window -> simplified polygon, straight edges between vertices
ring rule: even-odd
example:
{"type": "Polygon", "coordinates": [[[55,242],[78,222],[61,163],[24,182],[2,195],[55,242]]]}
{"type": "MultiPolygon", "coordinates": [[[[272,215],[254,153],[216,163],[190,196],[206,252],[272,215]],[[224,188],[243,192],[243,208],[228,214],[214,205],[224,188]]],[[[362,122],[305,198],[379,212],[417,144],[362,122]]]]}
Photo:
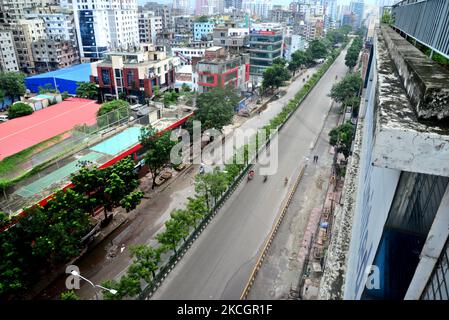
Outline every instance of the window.
{"type": "Polygon", "coordinates": [[[102,69],[102,76],[103,84],[106,85],[110,85],[111,81],[110,83],[110,77],[109,70],[105,69],[102,69]]]}

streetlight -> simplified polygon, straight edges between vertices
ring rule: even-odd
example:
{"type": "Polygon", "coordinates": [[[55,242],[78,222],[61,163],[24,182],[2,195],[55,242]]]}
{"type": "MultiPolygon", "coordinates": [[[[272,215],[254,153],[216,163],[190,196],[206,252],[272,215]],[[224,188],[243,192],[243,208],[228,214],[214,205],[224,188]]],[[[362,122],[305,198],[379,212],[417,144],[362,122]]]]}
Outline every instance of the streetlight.
{"type": "Polygon", "coordinates": [[[71,274],[80,278],[84,280],[94,287],[95,291],[95,295],[98,301],[99,299],[96,289],[97,287],[109,292],[114,295],[117,294],[118,291],[114,289],[112,289],[106,288],[100,285],[96,285],[88,279],[82,276],[81,276],[79,272],[75,270],[71,271],[71,274]]]}

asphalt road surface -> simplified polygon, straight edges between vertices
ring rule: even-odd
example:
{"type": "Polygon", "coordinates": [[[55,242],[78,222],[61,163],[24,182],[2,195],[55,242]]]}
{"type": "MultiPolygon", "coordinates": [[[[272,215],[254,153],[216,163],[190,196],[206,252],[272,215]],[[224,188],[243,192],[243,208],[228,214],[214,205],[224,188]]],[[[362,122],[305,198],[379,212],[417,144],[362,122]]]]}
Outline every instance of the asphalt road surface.
{"type": "MultiPolygon", "coordinates": [[[[344,51],[297,110],[280,132],[279,139],[278,168],[276,174],[269,176],[267,181],[263,183],[263,177],[258,175],[251,181],[243,181],[212,222],[201,235],[155,293],[152,299],[239,299],[253,268],[259,252],[269,233],[294,179],[306,157],[310,156],[310,150],[319,134],[331,105],[331,100],[328,95],[333,84],[345,75],[347,69],[344,64],[344,51]],[[289,177],[288,186],[284,185],[284,177],[289,177]],[[338,80],[334,80],[337,74],[338,80]]],[[[256,174],[259,169],[256,164],[256,174]]]]}

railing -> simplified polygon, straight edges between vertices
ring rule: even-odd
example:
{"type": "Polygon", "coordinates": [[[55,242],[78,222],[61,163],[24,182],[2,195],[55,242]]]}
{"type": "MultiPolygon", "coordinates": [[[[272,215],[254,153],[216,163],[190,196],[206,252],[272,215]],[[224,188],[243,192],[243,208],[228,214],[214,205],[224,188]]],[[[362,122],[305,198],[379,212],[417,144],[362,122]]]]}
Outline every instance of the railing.
{"type": "Polygon", "coordinates": [[[404,0],[392,6],[392,14],[395,20],[393,27],[413,38],[417,41],[425,45],[440,54],[449,59],[449,1],[445,0],[427,0],[423,1],[411,0],[404,0]]]}

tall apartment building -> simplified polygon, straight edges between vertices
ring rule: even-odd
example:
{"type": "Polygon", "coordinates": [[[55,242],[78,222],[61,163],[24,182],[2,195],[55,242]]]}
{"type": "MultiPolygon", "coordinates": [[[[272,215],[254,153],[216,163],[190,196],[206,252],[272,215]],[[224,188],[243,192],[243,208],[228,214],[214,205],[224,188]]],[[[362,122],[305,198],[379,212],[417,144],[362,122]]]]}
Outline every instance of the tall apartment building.
{"type": "Polygon", "coordinates": [[[36,72],[35,61],[33,54],[33,43],[35,43],[47,39],[44,21],[40,18],[28,18],[26,19],[20,19],[8,24],[4,24],[3,28],[12,32],[17,55],[18,64],[21,71],[25,73],[32,74],[36,72]]]}
{"type": "Polygon", "coordinates": [[[233,8],[239,10],[243,9],[242,8],[242,0],[224,0],[224,8],[228,8],[226,9],[233,8]]]}
{"type": "Polygon", "coordinates": [[[19,67],[17,59],[12,31],[6,30],[0,30],[0,72],[15,72],[19,71],[19,67]]]}
{"type": "Polygon", "coordinates": [[[225,87],[230,86],[240,91],[247,91],[250,78],[249,71],[249,54],[234,54],[226,53],[226,50],[221,47],[216,46],[206,49],[204,59],[192,64],[193,70],[192,74],[193,84],[193,90],[201,93],[208,92],[210,89],[218,87],[224,88],[225,87]]]}
{"type": "Polygon", "coordinates": [[[242,3],[242,10],[248,13],[256,15],[261,18],[268,18],[269,14],[269,12],[272,8],[272,1],[270,0],[243,0],[242,3]]]}
{"type": "Polygon", "coordinates": [[[162,33],[163,29],[162,21],[162,17],[154,15],[156,14],[152,11],[144,10],[139,10],[138,17],[139,35],[139,39],[140,43],[149,43],[156,44],[157,36],[162,33]]]}
{"type": "Polygon", "coordinates": [[[0,0],[0,24],[7,23],[12,23],[17,21],[17,20],[25,18],[25,9],[29,9],[48,6],[55,5],[55,6],[59,5],[59,0],[0,0]]]}
{"type": "Polygon", "coordinates": [[[81,58],[100,59],[109,48],[126,50],[139,44],[139,34],[137,12],[137,0],[112,0],[108,1],[98,0],[73,0],[72,5],[74,13],[76,27],[79,31],[78,40],[81,58]]]}
{"type": "Polygon", "coordinates": [[[25,9],[26,13],[26,17],[43,19],[46,37],[37,41],[32,44],[36,72],[40,72],[54,70],[61,68],[67,67],[80,62],[78,42],[73,13],[71,10],[65,9],[55,6],[49,7],[38,7],[31,9],[25,9]]]}
{"type": "Polygon", "coordinates": [[[248,47],[249,32],[249,28],[236,28],[236,23],[229,23],[221,25],[214,28],[213,33],[213,42],[214,46],[220,46],[225,48],[226,50],[234,52],[245,52],[248,47]]]}
{"type": "Polygon", "coordinates": [[[261,24],[254,24],[251,26],[249,38],[250,67],[250,73],[254,80],[257,81],[261,80],[263,73],[267,67],[271,66],[274,59],[283,56],[283,29],[280,24],[268,23],[263,23],[261,24]]]}
{"type": "Polygon", "coordinates": [[[166,52],[164,47],[144,44],[141,44],[140,50],[135,52],[108,52],[103,60],[95,62],[91,64],[91,82],[96,83],[100,90],[102,96],[105,100],[117,98],[120,93],[125,93],[128,98],[143,102],[147,98],[151,98],[157,85],[161,91],[174,87],[175,79],[175,74],[171,57],[167,57],[166,52]]]}
{"type": "Polygon", "coordinates": [[[164,32],[173,32],[174,28],[173,24],[172,13],[171,7],[161,4],[154,2],[148,2],[143,7],[145,10],[149,10],[154,12],[156,17],[157,16],[158,16],[162,18],[162,24],[164,32]]]}
{"type": "Polygon", "coordinates": [[[173,9],[177,14],[182,15],[187,15],[189,12],[189,1],[187,0],[174,0],[173,3],[173,9]]]}
{"type": "Polygon", "coordinates": [[[355,15],[354,28],[360,28],[363,19],[364,13],[364,4],[363,0],[359,1],[351,1],[350,6],[350,11],[355,15]]]}

